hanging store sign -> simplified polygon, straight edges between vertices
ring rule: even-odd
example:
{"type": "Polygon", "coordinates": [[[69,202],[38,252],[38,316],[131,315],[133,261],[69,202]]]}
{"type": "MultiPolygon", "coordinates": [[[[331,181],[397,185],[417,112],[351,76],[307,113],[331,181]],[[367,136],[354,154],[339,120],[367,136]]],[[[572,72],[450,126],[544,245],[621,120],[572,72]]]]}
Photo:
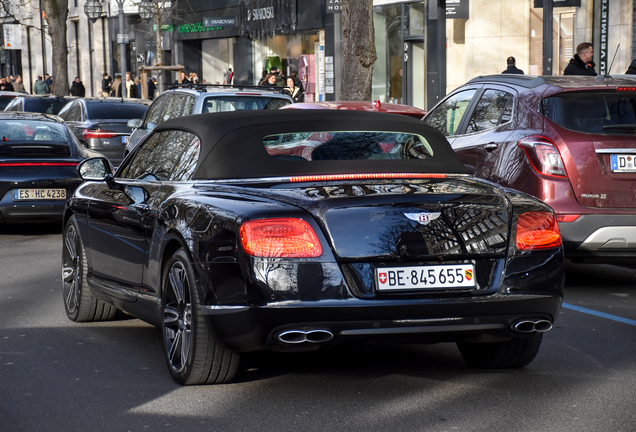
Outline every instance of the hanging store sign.
{"type": "Polygon", "coordinates": [[[22,34],[20,25],[10,24],[3,24],[4,49],[11,50],[22,50],[22,34]]]}
{"type": "Polygon", "coordinates": [[[469,0],[446,0],[446,19],[469,19],[469,0]]]}
{"type": "Polygon", "coordinates": [[[242,0],[239,7],[241,20],[241,34],[255,40],[263,40],[279,34],[289,34],[295,31],[297,24],[296,0],[242,0]]]}
{"type": "Polygon", "coordinates": [[[342,0],[326,0],[326,13],[341,13],[342,11],[342,0]]]}
{"type": "MultiPolygon", "coordinates": [[[[581,0],[552,0],[553,7],[581,7],[581,0]]],[[[534,8],[543,8],[543,6],[544,0],[534,0],[534,8]]]]}
{"type": "Polygon", "coordinates": [[[609,0],[601,0],[600,9],[600,46],[599,71],[600,75],[604,75],[608,70],[608,51],[609,47],[608,45],[609,25],[608,21],[609,15],[609,0]]]}
{"type": "Polygon", "coordinates": [[[232,16],[230,17],[203,17],[203,23],[204,27],[237,27],[237,22],[236,17],[232,16]]]}

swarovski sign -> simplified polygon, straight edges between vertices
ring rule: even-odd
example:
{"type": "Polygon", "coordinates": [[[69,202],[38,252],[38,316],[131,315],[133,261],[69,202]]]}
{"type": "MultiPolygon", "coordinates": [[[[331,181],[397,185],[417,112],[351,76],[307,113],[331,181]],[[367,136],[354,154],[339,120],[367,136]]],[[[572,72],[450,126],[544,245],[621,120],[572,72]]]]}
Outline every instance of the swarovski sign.
{"type": "Polygon", "coordinates": [[[239,6],[241,21],[241,34],[247,36],[251,39],[262,40],[269,38],[279,34],[289,34],[295,31],[297,23],[296,0],[242,0],[239,6]]]}

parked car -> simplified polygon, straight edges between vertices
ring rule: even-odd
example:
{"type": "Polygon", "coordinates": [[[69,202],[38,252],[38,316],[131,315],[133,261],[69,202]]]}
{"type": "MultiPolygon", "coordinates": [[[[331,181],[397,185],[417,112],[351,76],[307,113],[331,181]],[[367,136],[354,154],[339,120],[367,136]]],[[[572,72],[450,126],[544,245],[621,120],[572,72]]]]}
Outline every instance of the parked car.
{"type": "Polygon", "coordinates": [[[13,113],[1,112],[0,120],[0,223],[61,220],[66,200],[70,197],[81,181],[76,172],[78,163],[87,158],[102,155],[82,147],[74,138],[64,123],[57,117],[43,114],[27,113],[13,113]]]}
{"type": "Polygon", "coordinates": [[[42,95],[30,94],[20,94],[13,98],[9,104],[5,107],[4,111],[23,112],[28,112],[52,114],[58,114],[61,109],[65,106],[67,102],[74,99],[74,97],[68,96],[42,95]]]}
{"type": "Polygon", "coordinates": [[[378,100],[372,102],[342,101],[334,102],[324,101],[295,103],[281,108],[284,109],[325,109],[348,110],[352,110],[389,113],[405,115],[415,118],[420,119],[426,115],[426,111],[412,106],[392,103],[382,103],[378,100]]]}
{"type": "Polygon", "coordinates": [[[134,129],[125,150],[126,155],[155,127],[165,121],[173,118],[195,114],[247,110],[262,110],[277,109],[294,102],[291,97],[271,87],[208,85],[178,85],[171,89],[162,93],[155,99],[144,117],[132,120],[127,125],[134,129]]]}
{"type": "Polygon", "coordinates": [[[0,91],[0,111],[3,111],[6,107],[16,96],[20,96],[25,94],[26,93],[22,92],[0,91]]]}
{"type": "Polygon", "coordinates": [[[426,115],[424,122],[442,132],[448,139],[459,158],[474,175],[533,195],[553,207],[557,215],[565,249],[565,256],[575,261],[636,263],[636,175],[634,134],[636,130],[636,83],[632,80],[605,81],[591,77],[569,76],[538,77],[515,75],[494,75],[475,78],[451,93],[426,115]]]}
{"type": "Polygon", "coordinates": [[[64,220],[63,247],[63,295],[67,316],[74,321],[109,320],[119,309],[162,328],[167,366],[174,379],[182,384],[229,383],[237,371],[240,354],[260,350],[304,350],[385,339],[417,343],[456,342],[463,357],[472,365],[489,368],[521,367],[530,363],[538,351],[543,333],[551,328],[561,307],[564,278],[562,245],[555,217],[550,207],[533,197],[471,177],[440,133],[406,116],[349,111],[315,110],[272,111],[206,114],[173,119],[157,125],[112,175],[106,159],[89,159],[78,168],[85,182],[68,202],[64,220]],[[322,140],[309,159],[294,155],[295,146],[304,146],[307,140],[322,140]],[[287,148],[289,156],[280,153],[281,145],[287,148]]]}
{"type": "Polygon", "coordinates": [[[144,115],[151,101],[140,99],[104,98],[92,98],[86,97],[75,99],[62,108],[58,115],[63,119],[80,142],[87,147],[98,151],[110,159],[114,166],[119,166],[124,156],[124,150],[130,138],[131,129],[126,123],[132,118],[138,118],[144,115]]]}

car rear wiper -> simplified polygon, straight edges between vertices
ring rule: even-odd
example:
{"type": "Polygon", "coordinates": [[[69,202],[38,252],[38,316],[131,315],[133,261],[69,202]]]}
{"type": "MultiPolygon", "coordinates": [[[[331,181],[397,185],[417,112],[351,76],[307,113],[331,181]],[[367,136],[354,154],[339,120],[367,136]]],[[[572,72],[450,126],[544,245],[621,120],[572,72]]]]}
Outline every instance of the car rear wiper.
{"type": "Polygon", "coordinates": [[[609,130],[613,129],[620,130],[636,130],[636,124],[616,124],[614,125],[606,125],[601,128],[604,130],[609,130]]]}

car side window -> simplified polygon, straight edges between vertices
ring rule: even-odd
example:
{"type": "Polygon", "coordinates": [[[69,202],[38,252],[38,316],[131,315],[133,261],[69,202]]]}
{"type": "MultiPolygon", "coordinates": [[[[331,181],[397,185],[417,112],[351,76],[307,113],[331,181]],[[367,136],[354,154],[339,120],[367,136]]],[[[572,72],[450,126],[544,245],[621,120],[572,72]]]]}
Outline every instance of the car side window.
{"type": "Polygon", "coordinates": [[[200,153],[200,139],[195,135],[191,133],[183,131],[175,131],[174,138],[174,144],[182,150],[174,170],[170,178],[171,181],[186,181],[191,180],[193,174],[198,162],[200,153]]]}
{"type": "Polygon", "coordinates": [[[183,109],[183,111],[182,115],[184,116],[191,115],[193,111],[195,101],[195,97],[190,95],[189,94],[186,98],[183,109]]]}
{"type": "Polygon", "coordinates": [[[67,115],[72,105],[72,103],[70,103],[64,106],[64,107],[57,115],[64,120],[68,120],[67,115]]]}
{"type": "Polygon", "coordinates": [[[467,127],[466,133],[473,133],[490,129],[507,122],[511,120],[512,114],[512,110],[514,98],[512,94],[501,90],[487,89],[479,100],[472,114],[467,127]]]}
{"type": "Polygon", "coordinates": [[[162,112],[162,110],[166,97],[164,96],[159,98],[150,106],[148,110],[145,118],[145,122],[143,128],[148,130],[152,129],[160,123],[161,123],[160,117],[162,112]]]}
{"type": "Polygon", "coordinates": [[[477,90],[473,89],[462,91],[450,97],[434,109],[429,116],[426,116],[425,123],[439,131],[446,136],[455,135],[461,121],[477,90]]]}
{"type": "Polygon", "coordinates": [[[161,122],[163,122],[173,118],[180,117],[182,114],[182,112],[186,95],[182,94],[174,93],[176,94],[170,94],[166,103],[166,106],[161,119],[161,122]]]}

